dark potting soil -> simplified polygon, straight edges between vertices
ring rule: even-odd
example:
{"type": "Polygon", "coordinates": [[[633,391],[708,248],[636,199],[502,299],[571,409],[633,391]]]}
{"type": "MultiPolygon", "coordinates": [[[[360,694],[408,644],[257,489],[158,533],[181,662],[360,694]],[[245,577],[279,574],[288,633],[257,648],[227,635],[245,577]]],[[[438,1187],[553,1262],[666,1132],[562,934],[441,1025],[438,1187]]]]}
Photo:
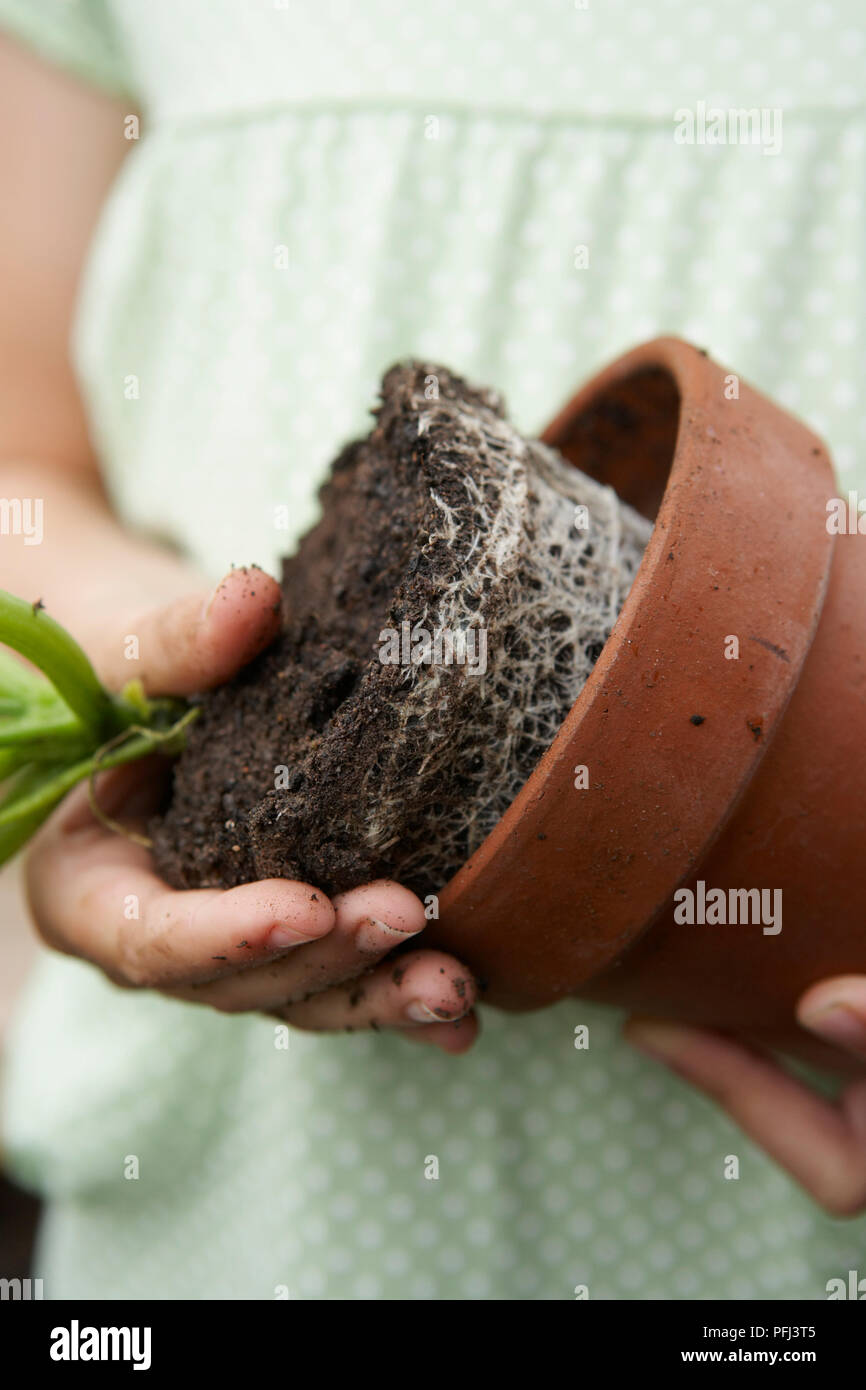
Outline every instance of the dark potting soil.
{"type": "MultiPolygon", "coordinates": [[[[231,886],[272,876],[306,880],[331,894],[395,871],[395,846],[368,848],[350,830],[352,822],[376,809],[358,807],[358,787],[375,774],[379,754],[399,733],[405,782],[410,787],[427,749],[423,730],[413,731],[400,716],[402,671],[377,659],[379,632],[435,605],[442,592],[459,579],[462,555],[444,543],[430,544],[431,490],[459,517],[466,504],[465,488],[448,462],[454,441],[454,417],[434,417],[428,432],[419,435],[419,408],[429,373],[435,369],[440,396],[455,399],[470,413],[479,408],[503,415],[498,395],[473,388],[441,368],[404,363],[387,373],[373,433],[343,449],[320,493],[322,517],[282,566],[284,628],[274,644],[227,685],[206,696],[174,772],[171,804],[165,816],[151,827],[157,869],[175,887],[231,886]]],[[[401,860],[429,834],[420,806],[408,795],[398,843],[401,860]]],[[[473,683],[465,680],[449,690],[449,717],[477,716],[473,683]]],[[[460,765],[438,781],[441,801],[466,799],[460,765]]],[[[414,881],[403,879],[420,893],[434,891],[442,885],[414,881]]],[[[495,738],[500,731],[488,725],[478,736],[495,738]]],[[[466,857],[465,849],[448,869],[454,873],[466,857]]]]}
{"type": "Polygon", "coordinates": [[[506,419],[502,399],[434,365],[409,362],[387,372],[372,432],[342,450],[321,492],[322,516],[282,566],[283,627],[276,642],[231,683],[205,697],[174,772],[171,806],[152,828],[157,868],[174,887],[230,886],[271,876],[304,880],[332,894],[381,876],[396,877],[423,896],[438,892],[492,830],[549,745],[601,651],[646,544],[647,523],[537,441],[525,440],[506,419]],[[407,637],[418,629],[484,639],[485,662],[443,659],[442,651],[421,661],[407,661],[405,650],[383,661],[382,631],[407,637]],[[574,532],[576,501],[593,506],[591,531],[574,532]]]}

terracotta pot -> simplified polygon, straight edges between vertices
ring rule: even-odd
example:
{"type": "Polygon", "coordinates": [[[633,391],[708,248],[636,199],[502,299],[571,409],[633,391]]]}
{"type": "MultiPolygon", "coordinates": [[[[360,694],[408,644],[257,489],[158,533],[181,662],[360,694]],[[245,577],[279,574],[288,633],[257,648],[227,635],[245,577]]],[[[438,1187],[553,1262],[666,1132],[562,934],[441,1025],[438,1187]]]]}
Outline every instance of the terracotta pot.
{"type": "Polygon", "coordinates": [[[625,355],[583,388],[549,427],[543,438],[653,519],[656,526],[628,600],[589,680],[549,750],[496,829],[444,890],[431,938],[459,955],[486,983],[486,1000],[505,1009],[528,1010],[574,994],[737,1032],[823,1064],[841,1065],[841,1055],[800,1030],[793,1021],[794,1002],[808,985],[832,974],[866,970],[866,539],[828,533],[826,500],[837,491],[826,447],[802,424],[740,380],[736,398],[731,374],[685,341],[661,338],[625,355]],[[699,879],[707,890],[782,890],[781,931],[751,921],[725,925],[677,923],[678,889],[699,893],[699,879]]]}

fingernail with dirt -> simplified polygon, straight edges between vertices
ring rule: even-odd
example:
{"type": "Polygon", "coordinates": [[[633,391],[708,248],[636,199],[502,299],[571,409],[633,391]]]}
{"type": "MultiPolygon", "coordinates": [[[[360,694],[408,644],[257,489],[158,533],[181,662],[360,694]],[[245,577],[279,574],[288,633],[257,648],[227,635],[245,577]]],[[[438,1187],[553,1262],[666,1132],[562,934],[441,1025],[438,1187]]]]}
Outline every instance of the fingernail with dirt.
{"type": "Polygon", "coordinates": [[[423,1001],[414,1000],[406,1008],[406,1017],[417,1023],[442,1023],[454,1021],[458,1015],[458,1011],[442,1009],[431,1009],[423,1001]]]}
{"type": "Polygon", "coordinates": [[[355,945],[360,952],[380,954],[411,938],[418,932],[414,929],[408,931],[393,927],[379,919],[368,917],[362,921],[355,935],[355,945]]]}
{"type": "Polygon", "coordinates": [[[801,1014],[801,1023],[812,1032],[831,1044],[861,1056],[866,1056],[866,1019],[845,1002],[838,1001],[820,1009],[812,1014],[801,1014]]]}

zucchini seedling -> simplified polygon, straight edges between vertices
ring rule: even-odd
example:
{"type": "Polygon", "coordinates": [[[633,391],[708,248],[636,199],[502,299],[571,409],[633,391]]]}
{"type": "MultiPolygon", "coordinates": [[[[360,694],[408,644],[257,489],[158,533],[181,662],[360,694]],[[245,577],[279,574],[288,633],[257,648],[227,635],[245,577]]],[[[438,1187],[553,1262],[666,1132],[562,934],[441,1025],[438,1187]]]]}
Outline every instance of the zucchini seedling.
{"type": "Polygon", "coordinates": [[[131,679],[118,695],[105,690],[82,649],[61,625],[51,618],[39,602],[32,604],[0,589],[0,642],[39,668],[33,671],[0,646],[0,865],[6,862],[27,842],[63,797],[77,784],[88,779],[94,812],[109,824],[114,824],[101,815],[93,793],[96,773],[135,760],[157,750],[173,756],[182,750],[186,729],[199,712],[197,707],[177,698],[147,699],[140,681],[131,679]]]}

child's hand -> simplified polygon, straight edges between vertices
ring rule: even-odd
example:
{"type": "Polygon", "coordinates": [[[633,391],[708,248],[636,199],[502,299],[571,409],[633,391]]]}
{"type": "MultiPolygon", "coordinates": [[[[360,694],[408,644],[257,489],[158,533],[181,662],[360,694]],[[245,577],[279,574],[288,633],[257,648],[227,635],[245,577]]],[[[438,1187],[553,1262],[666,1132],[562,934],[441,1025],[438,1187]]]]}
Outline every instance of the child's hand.
{"type": "MultiPolygon", "coordinates": [[[[300,1028],[315,1030],[391,1028],[455,1054],[467,1050],[477,1034],[474,982],[452,956],[420,949],[385,962],[385,955],[425,927],[424,907],[409,890],[385,881],[358,888],[332,901],[309,885],[276,878],[227,890],[173,891],[154,875],[147,850],[102,825],[91,812],[86,786],[67,799],[33,842],[27,865],[28,892],[35,923],[48,946],[95,963],[120,985],[158,989],[174,997],[205,1003],[225,1012],[264,1011],[300,1028]]],[[[148,694],[190,694],[226,680],[274,638],[279,620],[279,590],[273,579],[236,572],[223,581],[207,607],[200,596],[180,601],[88,643],[93,662],[108,685],[120,686],[133,674],[142,678],[148,694]],[[136,633],[142,658],[133,671],[123,657],[123,634],[136,633]]],[[[165,766],[154,759],[114,770],[99,780],[99,807],[109,816],[145,820],[159,805],[165,766]]]]}
{"type": "MultiPolygon", "coordinates": [[[[724,1035],[649,1018],[633,1018],[626,1023],[625,1036],[632,1044],[663,1063],[718,1103],[757,1144],[782,1166],[829,1212],[839,1216],[854,1215],[866,1208],[866,1078],[848,1084],[836,1104],[824,1099],[769,1058],[724,1035]]],[[[866,1063],[866,977],[850,976],[824,981],[808,990],[800,1000],[796,1015],[802,1025],[866,1063]]]]}

